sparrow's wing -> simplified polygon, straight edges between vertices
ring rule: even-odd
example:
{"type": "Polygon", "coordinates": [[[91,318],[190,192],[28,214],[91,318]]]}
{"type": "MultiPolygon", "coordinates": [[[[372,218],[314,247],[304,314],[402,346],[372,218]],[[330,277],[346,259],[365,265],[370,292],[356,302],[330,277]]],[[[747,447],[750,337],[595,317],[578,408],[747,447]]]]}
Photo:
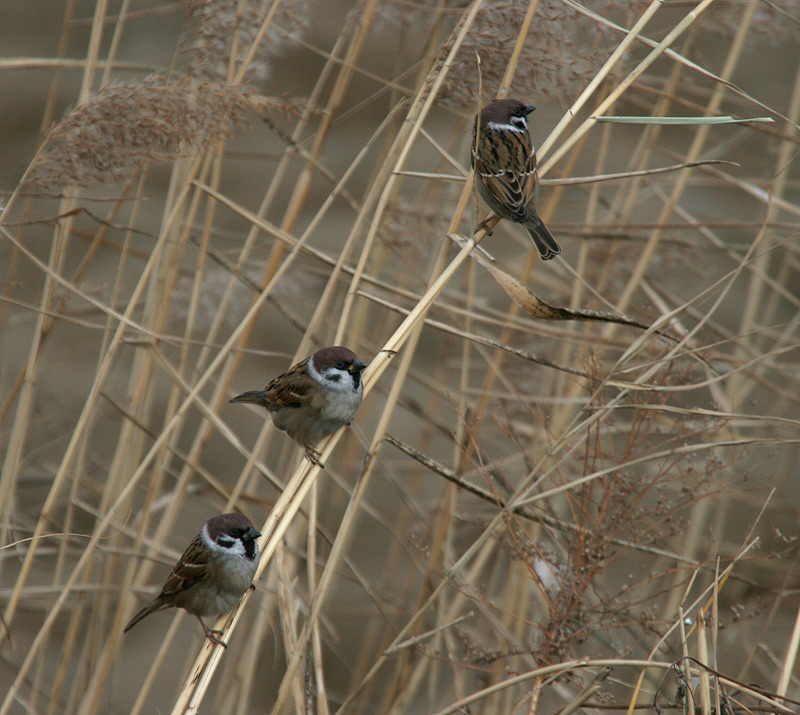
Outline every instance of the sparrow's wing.
{"type": "Polygon", "coordinates": [[[203,581],[207,577],[208,569],[208,552],[202,542],[199,533],[183,554],[167,579],[161,592],[158,596],[136,613],[125,628],[124,632],[128,631],[141,620],[149,614],[175,606],[174,597],[182,592],[203,581]]]}
{"type": "Polygon", "coordinates": [[[202,535],[198,534],[180,558],[164,585],[160,596],[171,596],[186,590],[205,579],[208,573],[209,554],[201,539],[202,535]]]}
{"type": "Polygon", "coordinates": [[[285,373],[273,379],[265,388],[262,403],[269,409],[276,409],[286,407],[300,407],[312,400],[315,383],[308,373],[307,365],[310,358],[306,358],[292,367],[285,373]]]}
{"type": "Polygon", "coordinates": [[[483,135],[479,143],[477,157],[473,149],[473,161],[475,169],[488,192],[499,202],[510,210],[515,221],[524,221],[527,217],[527,205],[533,196],[536,188],[536,156],[527,132],[503,131],[492,131],[483,135]]]}

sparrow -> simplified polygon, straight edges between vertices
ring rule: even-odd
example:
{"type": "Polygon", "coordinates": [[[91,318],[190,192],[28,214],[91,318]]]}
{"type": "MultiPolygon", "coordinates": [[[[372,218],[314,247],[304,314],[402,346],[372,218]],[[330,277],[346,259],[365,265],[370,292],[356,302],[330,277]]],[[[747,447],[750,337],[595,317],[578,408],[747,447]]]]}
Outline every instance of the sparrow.
{"type": "Polygon", "coordinates": [[[255,539],[261,535],[247,517],[237,513],[226,513],[209,519],[178,561],[164,585],[159,595],[138,612],[124,628],[125,633],[149,614],[173,607],[183,608],[197,618],[203,629],[206,638],[218,645],[227,646],[220,638],[221,631],[211,629],[203,622],[203,617],[221,615],[232,610],[249,588],[253,587],[252,580],[256,570],[260,551],[255,539]]]}
{"type": "Polygon", "coordinates": [[[283,431],[304,448],[306,458],[313,464],[325,467],[319,462],[320,452],[312,446],[345,425],[349,425],[362,400],[363,392],[361,373],[366,366],[351,350],[342,346],[330,346],[319,350],[274,379],[262,390],[244,392],[229,401],[259,404],[267,409],[276,427],[283,431]]]}
{"type": "Polygon", "coordinates": [[[542,259],[548,260],[561,253],[561,248],[539,217],[535,205],[538,182],[536,167],[537,159],[527,126],[527,116],[536,108],[514,99],[497,99],[487,104],[475,118],[473,126],[471,164],[475,171],[477,191],[494,213],[502,218],[523,224],[530,235],[542,259]]]}

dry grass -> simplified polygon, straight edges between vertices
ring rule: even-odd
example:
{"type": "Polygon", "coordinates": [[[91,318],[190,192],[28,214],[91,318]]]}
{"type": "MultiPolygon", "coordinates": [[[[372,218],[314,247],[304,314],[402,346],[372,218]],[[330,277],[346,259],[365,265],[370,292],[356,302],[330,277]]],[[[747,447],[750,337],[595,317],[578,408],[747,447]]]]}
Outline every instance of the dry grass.
{"type": "Polygon", "coordinates": [[[31,96],[43,132],[1,214],[0,249],[4,278],[0,318],[0,421],[2,425],[0,713],[113,713],[558,713],[633,710],[798,712],[800,685],[793,676],[800,640],[797,604],[798,322],[798,150],[800,7],[791,2],[614,3],[366,0],[214,0],[158,5],[122,1],[66,8],[59,57],[0,61],[4,76],[35,66],[50,80],[48,96],[31,96]],[[264,527],[258,587],[224,623],[228,650],[201,643],[198,625],[179,613],[153,615],[123,638],[121,630],[207,517],[234,508],[264,527]],[[542,265],[520,227],[501,223],[478,235],[467,159],[471,117],[482,101],[507,92],[537,103],[533,132],[543,178],[539,210],[564,248],[563,257],[542,265]],[[261,384],[321,345],[345,343],[368,362],[365,401],[353,425],[322,444],[323,472],[300,460],[300,450],[254,410],[226,404],[238,392],[261,384]],[[698,117],[682,125],[599,123],[599,115],[698,117]],[[773,120],[714,126],[698,118],[724,116],[773,120]],[[158,43],[143,51],[139,40],[157,27],[158,43]]]}

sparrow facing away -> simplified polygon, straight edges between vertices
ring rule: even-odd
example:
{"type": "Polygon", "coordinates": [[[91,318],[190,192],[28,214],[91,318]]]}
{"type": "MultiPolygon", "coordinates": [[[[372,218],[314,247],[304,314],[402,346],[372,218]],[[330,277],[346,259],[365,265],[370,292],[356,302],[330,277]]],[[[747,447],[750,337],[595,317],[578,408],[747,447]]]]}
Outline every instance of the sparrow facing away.
{"type": "Polygon", "coordinates": [[[207,616],[218,616],[232,610],[252,584],[260,553],[256,538],[261,536],[247,517],[237,513],[227,513],[209,519],[178,561],[164,585],[160,594],[137,613],[125,628],[125,633],[148,614],[173,607],[183,608],[196,617],[202,626],[205,636],[215,643],[227,647],[220,637],[221,631],[209,629],[202,619],[207,616]]]}
{"type": "MultiPolygon", "coordinates": [[[[476,117],[473,126],[471,163],[475,170],[477,190],[492,211],[502,218],[523,224],[530,235],[542,259],[547,261],[561,252],[561,248],[538,215],[535,204],[538,183],[536,154],[527,128],[527,116],[536,108],[514,99],[497,99],[487,104],[476,117]]],[[[481,222],[478,227],[483,229],[485,222],[481,222]]]]}
{"type": "Polygon", "coordinates": [[[276,427],[285,432],[296,442],[305,448],[305,457],[313,464],[323,465],[319,462],[320,452],[312,446],[323,438],[350,423],[362,401],[363,391],[361,372],[366,366],[351,350],[342,346],[324,347],[274,379],[262,390],[244,392],[229,401],[259,404],[267,409],[276,427]]]}

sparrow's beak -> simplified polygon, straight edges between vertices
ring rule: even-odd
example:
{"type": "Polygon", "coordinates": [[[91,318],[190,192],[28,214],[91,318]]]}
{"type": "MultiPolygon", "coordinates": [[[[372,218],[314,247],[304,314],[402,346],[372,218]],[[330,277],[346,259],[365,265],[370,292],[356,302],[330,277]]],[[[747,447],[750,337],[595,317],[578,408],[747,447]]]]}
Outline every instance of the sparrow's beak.
{"type": "Polygon", "coordinates": [[[532,105],[526,105],[525,108],[525,114],[526,116],[532,112],[536,109],[536,107],[532,105]]]}
{"type": "Polygon", "coordinates": [[[263,390],[257,390],[255,391],[249,391],[241,394],[228,401],[231,403],[240,402],[260,404],[263,404],[263,400],[267,391],[263,390]]]}
{"type": "Polygon", "coordinates": [[[261,533],[252,526],[247,529],[244,535],[245,538],[255,539],[261,536],[261,533]]]}
{"type": "Polygon", "coordinates": [[[366,368],[366,364],[361,361],[357,359],[348,367],[348,372],[352,374],[353,373],[359,373],[366,368]]]}

